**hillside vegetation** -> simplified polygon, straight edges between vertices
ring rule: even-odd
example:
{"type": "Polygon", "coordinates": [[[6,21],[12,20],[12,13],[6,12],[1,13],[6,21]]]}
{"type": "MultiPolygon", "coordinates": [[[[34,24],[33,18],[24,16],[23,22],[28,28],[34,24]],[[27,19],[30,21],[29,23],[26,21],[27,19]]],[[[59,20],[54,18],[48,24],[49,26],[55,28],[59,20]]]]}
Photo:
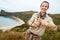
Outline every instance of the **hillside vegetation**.
{"type": "MultiPolygon", "coordinates": [[[[10,12],[5,12],[5,15],[4,13],[0,14],[2,15],[15,16],[20,18],[25,21],[26,24],[25,24],[21,26],[16,27],[10,30],[5,31],[7,32],[2,32],[2,30],[0,30],[0,40],[24,40],[24,34],[25,36],[24,32],[29,28],[27,24],[27,22],[31,17],[34,12],[35,14],[35,11],[26,11],[24,12],[12,12],[14,13],[10,12]]],[[[54,22],[57,26],[58,27],[57,31],[50,30],[46,30],[46,31],[43,37],[42,36],[42,40],[60,40],[60,14],[49,14],[49,16],[51,16],[54,22]]]]}

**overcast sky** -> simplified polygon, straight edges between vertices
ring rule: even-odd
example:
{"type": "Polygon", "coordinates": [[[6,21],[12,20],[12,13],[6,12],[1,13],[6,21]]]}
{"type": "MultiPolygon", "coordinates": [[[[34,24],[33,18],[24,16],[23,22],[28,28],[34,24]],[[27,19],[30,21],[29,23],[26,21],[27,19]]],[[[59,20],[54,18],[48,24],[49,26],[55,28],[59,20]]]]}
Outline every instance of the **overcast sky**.
{"type": "Polygon", "coordinates": [[[0,11],[2,9],[9,12],[13,12],[26,11],[33,10],[34,11],[38,11],[39,12],[40,11],[40,7],[39,7],[42,1],[48,1],[50,3],[50,7],[48,11],[46,12],[51,13],[60,13],[60,0],[0,0],[0,11]]]}

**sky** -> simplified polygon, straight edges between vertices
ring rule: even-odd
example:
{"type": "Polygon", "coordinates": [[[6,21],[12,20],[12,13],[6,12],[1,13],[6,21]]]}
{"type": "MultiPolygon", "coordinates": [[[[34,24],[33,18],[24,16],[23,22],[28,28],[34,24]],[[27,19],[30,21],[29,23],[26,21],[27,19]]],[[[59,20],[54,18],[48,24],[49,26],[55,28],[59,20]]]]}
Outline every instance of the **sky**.
{"type": "Polygon", "coordinates": [[[48,1],[50,4],[49,8],[47,12],[53,14],[60,13],[60,0],[0,0],[0,11],[2,9],[8,12],[19,12],[24,11],[28,11],[33,10],[31,11],[36,11],[40,12],[40,4],[44,1],[48,1]]]}

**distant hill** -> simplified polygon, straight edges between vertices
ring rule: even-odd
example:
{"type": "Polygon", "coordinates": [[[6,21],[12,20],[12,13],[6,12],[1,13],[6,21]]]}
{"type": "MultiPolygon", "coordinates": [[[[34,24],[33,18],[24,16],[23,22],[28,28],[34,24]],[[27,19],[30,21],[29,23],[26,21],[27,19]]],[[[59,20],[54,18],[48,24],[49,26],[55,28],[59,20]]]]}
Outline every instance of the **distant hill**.
{"type": "MultiPolygon", "coordinates": [[[[31,11],[19,12],[4,12],[3,10],[2,14],[0,11],[0,15],[6,15],[11,16],[15,16],[20,18],[26,22],[30,19],[33,13],[37,13],[37,11],[31,11]]],[[[56,25],[60,25],[60,14],[50,14],[48,15],[52,17],[54,22],[56,25]]]]}
{"type": "Polygon", "coordinates": [[[60,25],[60,14],[50,14],[50,16],[51,16],[53,20],[56,25],[60,25]]]}

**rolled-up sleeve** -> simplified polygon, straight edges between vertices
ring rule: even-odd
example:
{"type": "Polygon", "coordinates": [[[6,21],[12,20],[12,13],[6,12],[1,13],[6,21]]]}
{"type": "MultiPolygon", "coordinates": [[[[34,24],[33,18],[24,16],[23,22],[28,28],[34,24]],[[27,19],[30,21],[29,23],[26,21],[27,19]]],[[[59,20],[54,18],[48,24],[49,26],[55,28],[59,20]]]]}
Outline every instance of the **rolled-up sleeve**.
{"type": "Polygon", "coordinates": [[[56,27],[52,30],[57,30],[57,27],[54,23],[52,19],[53,18],[49,18],[49,23],[51,26],[55,26],[56,27]]]}

